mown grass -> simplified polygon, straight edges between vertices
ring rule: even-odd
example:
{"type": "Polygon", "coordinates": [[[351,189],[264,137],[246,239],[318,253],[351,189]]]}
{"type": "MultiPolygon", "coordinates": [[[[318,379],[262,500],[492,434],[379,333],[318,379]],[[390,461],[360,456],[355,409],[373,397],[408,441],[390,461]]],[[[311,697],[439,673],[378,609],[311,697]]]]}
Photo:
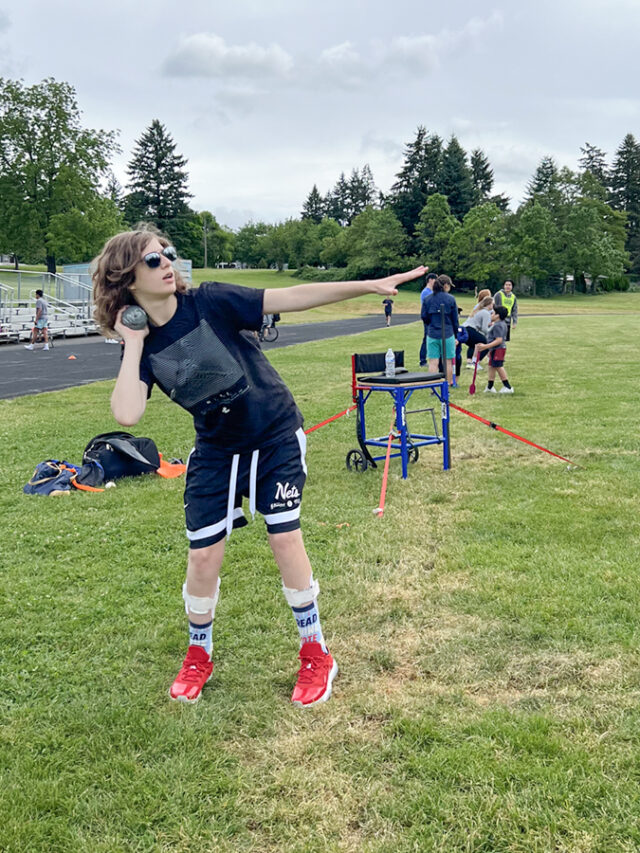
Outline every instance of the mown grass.
{"type": "MultiPolygon", "coordinates": [[[[186,637],[180,590],[185,561],[181,483],[147,476],[123,482],[105,493],[43,499],[19,493],[36,462],[53,455],[77,461],[88,438],[115,426],[107,409],[111,382],[0,403],[0,441],[3,448],[0,701],[0,849],[11,851],[479,851],[633,851],[640,848],[638,498],[640,482],[637,435],[638,318],[622,317],[541,318],[522,324],[507,356],[514,397],[454,394],[455,402],[575,461],[576,469],[453,412],[453,469],[444,473],[438,449],[424,450],[405,483],[392,463],[385,518],[376,519],[381,473],[348,474],[343,457],[356,444],[354,418],[344,418],[310,435],[303,517],[306,543],[322,588],[320,603],[325,633],[341,668],[330,703],[302,714],[288,705],[297,651],[296,633],[259,520],[233,536],[228,546],[214,636],[217,669],[197,707],[170,704],[166,692],[184,652],[186,637]]],[[[349,404],[349,353],[404,347],[413,367],[422,329],[418,324],[269,352],[311,425],[349,404]]],[[[136,434],[151,435],[166,456],[187,455],[193,439],[189,417],[155,393],[136,434]]],[[[386,398],[369,401],[370,433],[387,430],[391,409],[386,398]]]]}

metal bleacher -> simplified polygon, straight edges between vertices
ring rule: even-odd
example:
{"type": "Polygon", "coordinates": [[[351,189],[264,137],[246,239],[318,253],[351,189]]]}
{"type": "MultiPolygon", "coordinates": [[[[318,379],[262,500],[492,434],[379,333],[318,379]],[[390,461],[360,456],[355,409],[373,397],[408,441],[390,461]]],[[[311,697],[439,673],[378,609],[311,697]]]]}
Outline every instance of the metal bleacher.
{"type": "Polygon", "coordinates": [[[36,288],[43,290],[48,309],[49,334],[53,337],[85,336],[98,333],[98,328],[92,317],[91,287],[74,278],[52,273],[35,273],[2,269],[0,273],[0,342],[17,342],[30,339],[35,317],[36,288]]]}

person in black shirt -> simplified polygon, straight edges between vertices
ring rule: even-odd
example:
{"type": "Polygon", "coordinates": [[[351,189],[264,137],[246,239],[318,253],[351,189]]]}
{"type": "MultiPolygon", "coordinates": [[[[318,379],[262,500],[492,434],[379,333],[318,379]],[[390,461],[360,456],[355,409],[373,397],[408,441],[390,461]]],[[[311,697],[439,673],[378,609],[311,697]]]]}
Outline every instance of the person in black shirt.
{"type": "Polygon", "coordinates": [[[211,282],[189,291],[172,264],[178,255],[166,238],[155,231],[144,229],[113,236],[96,260],[93,277],[97,321],[106,333],[120,336],[125,343],[122,361],[111,400],[112,414],[121,425],[132,426],[141,419],[154,384],[193,415],[197,441],[188,461],[185,504],[189,556],[183,596],[189,621],[190,644],[181,669],[170,690],[171,699],[195,703],[212,672],[212,625],[218,597],[225,541],[234,527],[246,524],[241,501],[248,496],[250,512],[260,511],[266,522],[270,544],[282,578],[284,596],[292,608],[300,634],[300,669],[291,701],[303,708],[328,700],[338,667],[325,645],[317,607],[318,583],[313,576],[300,529],[300,504],[306,475],[303,419],[288,388],[260,350],[252,332],[260,330],[263,314],[303,310],[366,294],[396,295],[398,286],[427,272],[424,267],[378,280],[303,284],[285,288],[261,290],[211,282]],[[149,320],[147,328],[135,331],[122,322],[123,311],[133,302],[143,308],[149,320]]]}

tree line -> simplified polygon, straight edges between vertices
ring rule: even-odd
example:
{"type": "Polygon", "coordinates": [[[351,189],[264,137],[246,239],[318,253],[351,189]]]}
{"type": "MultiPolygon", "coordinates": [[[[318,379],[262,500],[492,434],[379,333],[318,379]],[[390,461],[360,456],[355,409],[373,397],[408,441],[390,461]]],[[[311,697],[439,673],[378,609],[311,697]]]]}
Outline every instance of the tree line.
{"type": "Polygon", "coordinates": [[[194,211],[189,205],[187,160],[176,152],[176,145],[165,126],[155,119],[136,142],[127,167],[128,183],[123,190],[109,166],[114,155],[121,152],[115,131],[83,128],[74,89],[70,84],[49,78],[29,87],[21,81],[0,78],[0,253],[11,255],[17,268],[20,262],[45,263],[49,272],[55,272],[57,264],[87,261],[97,255],[107,238],[141,221],[151,222],[170,236],[183,256],[192,260],[195,267],[233,259],[234,233],[220,226],[209,211],[194,211]]]}
{"type": "Polygon", "coordinates": [[[369,164],[342,175],[324,197],[314,184],[298,217],[277,224],[250,222],[235,232],[220,225],[210,212],[191,209],[187,165],[166,127],[156,120],[137,139],[128,162],[126,187],[120,186],[109,166],[119,149],[116,132],[83,128],[73,86],[50,79],[29,87],[21,81],[0,79],[0,251],[18,262],[45,262],[52,272],[57,264],[88,260],[96,254],[109,236],[140,221],[152,222],[169,235],[183,257],[191,258],[196,268],[234,261],[257,267],[296,268],[304,278],[370,277],[389,273],[419,262],[446,272],[462,283],[496,285],[506,276],[524,278],[536,294],[628,287],[628,275],[640,274],[640,144],[628,133],[608,165],[604,151],[586,142],[576,171],[560,166],[550,157],[543,157],[528,184],[525,199],[513,213],[506,196],[494,193],[494,174],[487,155],[479,148],[468,154],[454,134],[447,142],[421,125],[403,151],[403,162],[388,193],[378,190],[369,164]]]}

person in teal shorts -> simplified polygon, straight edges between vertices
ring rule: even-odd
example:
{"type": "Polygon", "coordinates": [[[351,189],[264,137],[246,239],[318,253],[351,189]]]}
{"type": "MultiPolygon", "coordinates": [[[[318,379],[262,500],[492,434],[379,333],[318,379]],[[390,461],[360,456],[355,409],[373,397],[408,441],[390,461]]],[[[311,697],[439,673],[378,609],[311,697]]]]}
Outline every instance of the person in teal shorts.
{"type": "Polygon", "coordinates": [[[441,307],[444,307],[444,320],[446,373],[449,386],[453,383],[452,368],[452,361],[455,357],[455,338],[458,327],[458,309],[454,298],[445,290],[445,286],[452,286],[452,281],[448,275],[439,275],[432,286],[433,292],[424,302],[421,312],[421,317],[426,327],[427,333],[427,355],[429,372],[434,373],[438,372],[438,361],[443,356],[442,349],[442,318],[441,307]]]}

